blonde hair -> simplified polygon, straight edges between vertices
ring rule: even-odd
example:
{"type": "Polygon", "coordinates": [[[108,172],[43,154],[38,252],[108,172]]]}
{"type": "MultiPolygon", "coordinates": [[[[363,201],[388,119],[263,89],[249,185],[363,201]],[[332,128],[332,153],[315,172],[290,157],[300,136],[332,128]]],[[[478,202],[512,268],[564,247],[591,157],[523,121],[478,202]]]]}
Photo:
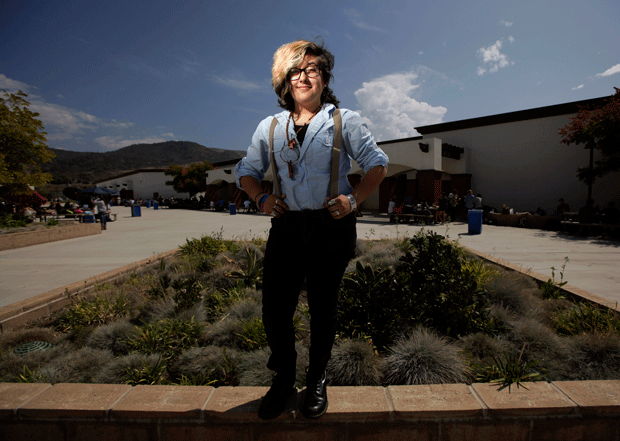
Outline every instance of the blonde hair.
{"type": "Polygon", "coordinates": [[[294,110],[294,104],[290,91],[290,85],[287,79],[290,70],[300,65],[307,54],[316,55],[321,71],[322,79],[325,84],[325,88],[322,98],[322,103],[327,102],[334,104],[337,108],[339,102],[333,94],[328,85],[333,76],[332,71],[334,64],[334,56],[326,49],[322,45],[306,40],[299,40],[282,45],[276,52],[273,57],[272,74],[272,85],[279,98],[279,105],[288,110],[294,110]]]}

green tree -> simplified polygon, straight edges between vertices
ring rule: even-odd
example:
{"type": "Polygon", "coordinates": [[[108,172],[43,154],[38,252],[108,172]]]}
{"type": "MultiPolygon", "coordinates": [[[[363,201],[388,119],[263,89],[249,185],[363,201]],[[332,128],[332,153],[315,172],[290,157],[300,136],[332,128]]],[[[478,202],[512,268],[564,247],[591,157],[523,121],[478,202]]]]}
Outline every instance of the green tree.
{"type": "Polygon", "coordinates": [[[3,90],[3,97],[0,97],[0,183],[2,187],[2,193],[17,195],[31,193],[30,186],[41,186],[52,179],[52,174],[40,172],[40,163],[49,162],[56,155],[47,148],[43,123],[36,118],[40,115],[29,110],[30,103],[24,99],[28,96],[20,90],[15,94],[3,90]]]}
{"type": "Polygon", "coordinates": [[[585,149],[590,149],[591,155],[590,167],[580,167],[577,171],[578,178],[590,186],[597,177],[601,177],[611,172],[620,171],[620,89],[615,88],[615,94],[610,97],[603,106],[593,109],[581,108],[576,116],[571,118],[571,122],[559,131],[563,138],[561,142],[568,145],[573,144],[585,144],[585,149]],[[592,155],[594,148],[601,151],[601,159],[593,163],[592,155]]]}
{"type": "Polygon", "coordinates": [[[171,165],[164,172],[165,175],[174,177],[172,181],[167,181],[165,185],[170,185],[179,193],[189,193],[191,198],[198,193],[206,192],[206,172],[213,169],[213,166],[207,161],[196,163],[190,165],[186,167],[175,165],[171,165]]]}

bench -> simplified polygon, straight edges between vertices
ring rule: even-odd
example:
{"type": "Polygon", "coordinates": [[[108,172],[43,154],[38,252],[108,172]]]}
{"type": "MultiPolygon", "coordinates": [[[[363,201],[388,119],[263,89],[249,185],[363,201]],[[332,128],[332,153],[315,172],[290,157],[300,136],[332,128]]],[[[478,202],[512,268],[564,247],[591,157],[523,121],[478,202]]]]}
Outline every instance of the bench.
{"type": "Polygon", "coordinates": [[[562,225],[565,232],[570,232],[572,228],[573,230],[579,227],[579,232],[583,231],[584,228],[588,228],[589,230],[596,229],[594,230],[602,229],[602,231],[608,229],[613,232],[616,228],[620,228],[620,225],[616,224],[596,223],[581,223],[577,221],[561,221],[561,225],[562,225]]]}
{"type": "Polygon", "coordinates": [[[433,220],[433,214],[409,213],[390,213],[390,223],[399,223],[404,220],[404,223],[408,223],[412,219],[416,221],[421,221],[422,223],[426,223],[433,220]]]}

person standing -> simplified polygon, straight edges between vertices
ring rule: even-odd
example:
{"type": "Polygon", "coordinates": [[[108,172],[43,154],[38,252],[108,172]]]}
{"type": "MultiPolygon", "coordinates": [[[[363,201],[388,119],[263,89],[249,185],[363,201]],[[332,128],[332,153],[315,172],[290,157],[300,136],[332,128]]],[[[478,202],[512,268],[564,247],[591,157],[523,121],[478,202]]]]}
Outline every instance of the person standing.
{"type": "Polygon", "coordinates": [[[235,167],[237,183],[256,203],[259,210],[273,217],[265,252],[262,295],[264,324],[271,355],[266,367],[275,372],[271,387],[261,401],[257,416],[263,419],[272,419],[282,413],[289,398],[295,393],[296,357],[293,319],[302,285],[306,279],[308,304],[311,317],[311,337],[305,399],[302,405],[302,413],[309,418],[317,418],[325,413],[328,406],[325,371],[335,339],[337,320],[337,302],[340,283],[349,260],[353,257],[357,239],[355,210],[380,184],[387,172],[388,158],[378,146],[360,115],[347,109],[338,109],[339,102],[329,86],[333,76],[334,56],[321,44],[301,40],[282,45],[273,55],[272,83],[283,111],[260,122],[254,134],[246,156],[235,167]],[[347,179],[352,157],[366,172],[356,188],[352,188],[347,179]],[[270,165],[273,171],[274,193],[266,193],[260,185],[270,165]],[[332,170],[332,157],[340,137],[339,155],[332,170]],[[339,118],[341,122],[341,133],[335,133],[339,118]]]}

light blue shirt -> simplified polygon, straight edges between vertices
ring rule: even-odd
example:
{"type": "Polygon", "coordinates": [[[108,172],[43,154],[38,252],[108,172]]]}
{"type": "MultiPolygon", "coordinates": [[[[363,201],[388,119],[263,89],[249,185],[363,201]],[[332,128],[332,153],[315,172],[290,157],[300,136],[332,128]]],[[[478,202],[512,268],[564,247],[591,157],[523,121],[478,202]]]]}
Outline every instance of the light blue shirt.
{"type": "MultiPolygon", "coordinates": [[[[291,210],[296,211],[321,209],[329,193],[329,186],[334,129],[332,115],[336,106],[326,103],[309,125],[301,147],[299,160],[293,164],[294,173],[293,178],[289,178],[287,163],[281,157],[282,148],[288,148],[285,131],[290,112],[285,111],[275,115],[278,121],[274,135],[274,152],[282,194],[286,196],[285,201],[291,210]]],[[[351,169],[351,157],[366,172],[378,166],[388,167],[388,156],[377,145],[366,124],[358,113],[345,109],[340,109],[342,120],[342,139],[339,172],[339,194],[349,194],[353,190],[346,177],[351,169]]],[[[260,122],[254,134],[246,156],[235,167],[236,182],[238,187],[242,189],[239,180],[242,176],[252,176],[261,182],[270,166],[269,133],[273,115],[260,122]]],[[[289,126],[289,139],[296,138],[292,120],[289,126]]]]}

